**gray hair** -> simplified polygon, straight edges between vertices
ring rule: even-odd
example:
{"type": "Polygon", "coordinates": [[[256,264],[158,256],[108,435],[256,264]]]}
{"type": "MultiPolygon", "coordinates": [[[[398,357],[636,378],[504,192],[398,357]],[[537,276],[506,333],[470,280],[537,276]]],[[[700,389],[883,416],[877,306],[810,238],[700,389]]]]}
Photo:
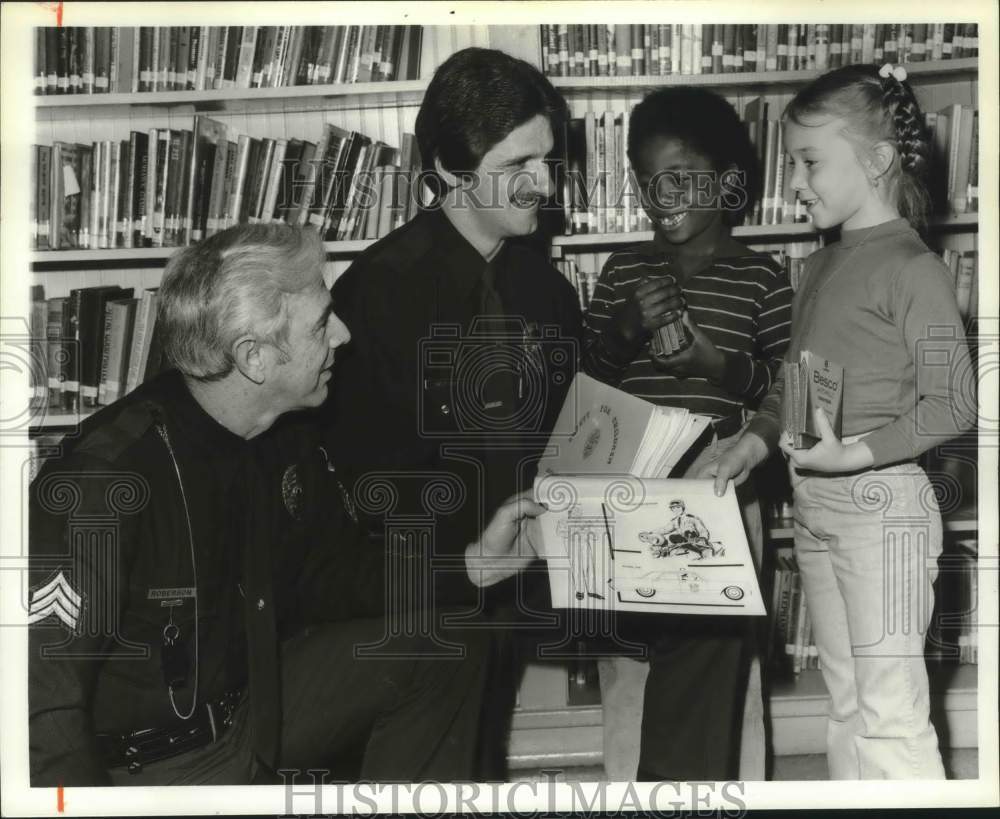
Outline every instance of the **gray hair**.
{"type": "Polygon", "coordinates": [[[317,231],[277,223],[234,226],[174,254],[167,264],[157,296],[158,318],[163,334],[164,354],[183,374],[208,382],[228,375],[234,367],[233,348],[239,338],[249,335],[282,351],[288,335],[287,298],[314,283],[326,257],[317,231]]]}

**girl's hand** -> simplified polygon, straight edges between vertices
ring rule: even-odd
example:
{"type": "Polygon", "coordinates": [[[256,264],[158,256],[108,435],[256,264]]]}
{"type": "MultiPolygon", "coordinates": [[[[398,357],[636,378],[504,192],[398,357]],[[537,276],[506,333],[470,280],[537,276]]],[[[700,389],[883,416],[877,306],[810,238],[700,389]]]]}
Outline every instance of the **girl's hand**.
{"type": "Polygon", "coordinates": [[[716,382],[721,381],[725,371],[725,358],[723,354],[693,320],[685,309],[682,315],[682,322],[691,334],[692,342],[686,349],[669,356],[659,356],[651,353],[652,360],[657,367],[664,370],[677,377],[700,376],[716,382]]]}
{"type": "Polygon", "coordinates": [[[630,343],[634,343],[648,336],[651,332],[675,319],[684,308],[684,299],[680,288],[671,277],[642,282],[636,287],[613,316],[612,327],[623,338],[630,343]]]}
{"type": "Polygon", "coordinates": [[[735,486],[742,484],[754,468],[765,460],[769,454],[767,444],[756,434],[749,432],[742,435],[735,445],[723,454],[721,458],[706,465],[695,477],[700,478],[714,478],[714,490],[716,495],[720,497],[724,495],[728,481],[732,480],[735,486]]]}
{"type": "Polygon", "coordinates": [[[830,473],[858,471],[872,466],[874,459],[870,449],[862,440],[845,446],[836,436],[823,408],[816,408],[814,412],[816,427],[821,436],[821,440],[808,450],[795,450],[789,435],[784,434],[779,442],[779,446],[796,468],[830,473]]]}

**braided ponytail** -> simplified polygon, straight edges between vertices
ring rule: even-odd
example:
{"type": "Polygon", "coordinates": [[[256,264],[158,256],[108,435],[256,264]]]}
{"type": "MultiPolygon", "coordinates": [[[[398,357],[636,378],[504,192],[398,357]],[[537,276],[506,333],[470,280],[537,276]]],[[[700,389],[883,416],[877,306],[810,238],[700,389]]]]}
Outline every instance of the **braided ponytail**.
{"type": "Polygon", "coordinates": [[[895,146],[900,162],[893,162],[883,177],[893,191],[900,214],[918,229],[925,224],[929,202],[926,183],[930,162],[930,145],[923,123],[923,115],[909,85],[889,71],[884,78],[874,65],[854,64],[830,71],[805,86],[786,107],[785,116],[799,124],[813,116],[831,115],[845,120],[851,133],[861,138],[866,149],[880,141],[887,141],[895,146]]]}
{"type": "Polygon", "coordinates": [[[921,226],[926,222],[929,200],[926,184],[930,161],[930,144],[923,121],[923,115],[909,85],[890,74],[886,77],[879,77],[882,88],[882,105],[887,115],[891,116],[902,173],[897,180],[898,206],[901,214],[916,226],[921,226]]]}

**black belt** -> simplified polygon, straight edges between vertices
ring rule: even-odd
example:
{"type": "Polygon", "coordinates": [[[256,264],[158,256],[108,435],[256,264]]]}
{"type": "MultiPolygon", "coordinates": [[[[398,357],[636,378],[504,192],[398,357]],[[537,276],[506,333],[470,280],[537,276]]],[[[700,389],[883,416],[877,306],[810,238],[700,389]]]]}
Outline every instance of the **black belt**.
{"type": "Polygon", "coordinates": [[[727,438],[738,433],[743,428],[744,420],[742,412],[738,412],[730,416],[713,420],[711,424],[718,438],[721,439],[727,438]]]}
{"type": "Polygon", "coordinates": [[[111,768],[126,766],[130,774],[140,773],[144,765],[173,757],[199,748],[218,740],[232,724],[235,711],[240,702],[242,691],[236,690],[223,695],[220,699],[202,705],[191,718],[182,724],[166,728],[141,729],[124,734],[101,733],[95,736],[106,765],[111,768]]]}

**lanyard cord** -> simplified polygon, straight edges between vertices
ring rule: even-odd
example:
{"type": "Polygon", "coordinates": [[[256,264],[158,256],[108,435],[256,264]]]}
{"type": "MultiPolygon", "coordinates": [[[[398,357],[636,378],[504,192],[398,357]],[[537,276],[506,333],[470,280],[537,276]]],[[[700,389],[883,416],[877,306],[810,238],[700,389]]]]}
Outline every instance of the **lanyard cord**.
{"type": "Polygon", "coordinates": [[[193,536],[193,532],[186,495],[178,463],[171,445],[165,424],[157,422],[156,430],[164,442],[172,461],[177,478],[182,500],[187,528],[195,593],[194,602],[194,655],[195,665],[193,695],[190,708],[187,714],[181,714],[175,703],[173,687],[168,685],[168,693],[170,702],[176,716],[185,721],[192,717],[196,709],[198,694],[198,672],[199,668],[198,657],[199,624],[198,611],[197,572],[193,536]]]}

